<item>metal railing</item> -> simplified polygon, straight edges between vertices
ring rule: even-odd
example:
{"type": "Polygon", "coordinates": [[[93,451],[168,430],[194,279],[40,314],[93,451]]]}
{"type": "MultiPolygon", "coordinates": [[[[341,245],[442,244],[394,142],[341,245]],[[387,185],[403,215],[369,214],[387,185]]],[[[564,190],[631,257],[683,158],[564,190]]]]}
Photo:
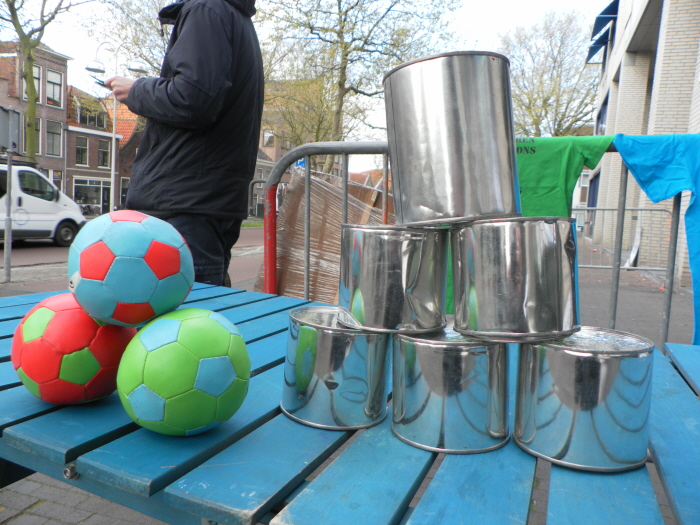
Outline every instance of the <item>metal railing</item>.
{"type": "MultiPolygon", "coordinates": [[[[276,195],[277,187],[285,171],[296,161],[305,158],[305,166],[304,265],[304,298],[309,300],[310,250],[310,222],[311,168],[310,157],[317,155],[343,155],[342,170],[342,222],[347,223],[347,214],[348,156],[356,154],[380,154],[384,156],[382,184],[384,223],[387,219],[388,173],[388,142],[320,142],[300,146],[290,151],[281,158],[270,173],[265,186],[264,239],[264,292],[272,294],[277,294],[276,227],[277,222],[276,195]]],[[[610,265],[581,265],[580,268],[593,268],[612,269],[612,285],[608,328],[614,329],[616,322],[625,218],[625,211],[637,212],[650,211],[648,208],[625,208],[629,172],[623,162],[622,167],[617,208],[585,208],[584,211],[605,212],[616,210],[616,221],[614,246],[610,265]]],[[[665,267],[625,267],[625,270],[666,270],[664,306],[662,312],[661,343],[667,342],[674,282],[674,276],[681,204],[681,195],[677,194],[673,200],[673,207],[671,211],[654,208],[654,212],[670,213],[669,243],[665,267]]],[[[616,152],[612,144],[607,152],[616,152]]]]}

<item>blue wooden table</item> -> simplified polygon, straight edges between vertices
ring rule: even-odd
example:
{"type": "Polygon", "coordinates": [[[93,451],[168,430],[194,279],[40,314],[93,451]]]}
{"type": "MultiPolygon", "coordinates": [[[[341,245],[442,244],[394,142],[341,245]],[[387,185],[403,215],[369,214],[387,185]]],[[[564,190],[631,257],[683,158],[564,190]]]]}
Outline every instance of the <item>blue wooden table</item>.
{"type": "MultiPolygon", "coordinates": [[[[296,424],[281,414],[279,408],[283,379],[282,366],[286,343],[289,309],[308,303],[302,300],[197,284],[183,307],[199,307],[218,311],[238,326],[246,340],[254,369],[249,392],[242,409],[229,421],[208,433],[188,438],[167,437],[135,426],[124,411],[116,395],[86,405],[57,407],[34,398],[20,383],[9,360],[13,330],[32,305],[51,294],[37,294],[0,299],[0,487],[35,470],[172,524],[245,523],[320,525],[508,523],[527,523],[535,477],[536,459],[520,450],[514,443],[486,454],[439,456],[439,467],[428,483],[426,476],[439,455],[404,444],[391,434],[389,421],[361,432],[325,431],[296,424]],[[63,470],[69,465],[79,477],[66,480],[63,470]],[[416,505],[414,496],[421,485],[425,490],[416,505]]],[[[678,523],[700,524],[700,347],[667,344],[671,359],[655,351],[650,452],[678,523]]],[[[598,474],[551,467],[547,523],[663,524],[647,468],[616,474],[598,474]]],[[[515,359],[510,359],[513,382],[515,359]]]]}

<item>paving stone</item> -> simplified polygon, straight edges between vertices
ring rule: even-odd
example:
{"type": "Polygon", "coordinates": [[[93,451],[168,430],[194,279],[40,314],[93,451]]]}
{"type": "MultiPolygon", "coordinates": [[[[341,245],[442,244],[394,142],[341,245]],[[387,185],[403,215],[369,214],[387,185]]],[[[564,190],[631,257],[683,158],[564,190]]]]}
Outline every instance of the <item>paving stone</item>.
{"type": "Polygon", "coordinates": [[[62,505],[71,507],[76,505],[90,497],[88,493],[78,493],[66,490],[62,487],[51,486],[43,485],[32,493],[31,495],[40,499],[54,502],[62,505]]]}
{"type": "Polygon", "coordinates": [[[26,494],[31,494],[35,490],[42,486],[41,484],[30,480],[27,478],[14,483],[7,488],[19,493],[26,494]]]}
{"type": "Polygon", "coordinates": [[[7,489],[0,491],[0,506],[4,506],[15,509],[23,510],[38,502],[39,499],[30,495],[20,493],[7,489]]]}
{"type": "Polygon", "coordinates": [[[98,496],[91,495],[88,499],[76,505],[76,508],[102,516],[107,516],[111,518],[113,523],[117,520],[122,520],[135,523],[149,525],[168,525],[160,521],[138,512],[105,499],[98,496]]]}
{"type": "Polygon", "coordinates": [[[45,501],[40,503],[31,509],[32,513],[47,518],[56,519],[68,524],[77,524],[86,519],[92,514],[86,511],[61,505],[49,501],[45,501]]]}
{"type": "Polygon", "coordinates": [[[55,487],[65,490],[78,493],[86,493],[81,489],[80,489],[62,481],[53,478],[40,473],[36,473],[25,479],[29,479],[28,480],[55,487]]]}
{"type": "Polygon", "coordinates": [[[47,518],[30,514],[23,514],[8,522],[8,525],[46,525],[47,521],[47,518]]]}
{"type": "Polygon", "coordinates": [[[19,514],[21,511],[18,509],[14,509],[0,505],[0,524],[9,522],[8,521],[12,518],[19,514]]]}

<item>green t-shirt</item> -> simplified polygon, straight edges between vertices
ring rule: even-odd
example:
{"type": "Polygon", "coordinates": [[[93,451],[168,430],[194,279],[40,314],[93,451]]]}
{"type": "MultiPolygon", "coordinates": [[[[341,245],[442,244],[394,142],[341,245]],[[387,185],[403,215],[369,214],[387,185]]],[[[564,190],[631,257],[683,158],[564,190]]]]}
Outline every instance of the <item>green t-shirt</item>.
{"type": "Polygon", "coordinates": [[[571,206],[574,189],[583,167],[594,169],[614,139],[613,135],[601,136],[529,138],[516,138],[517,163],[522,211],[523,217],[546,216],[570,217],[571,213],[571,206]]]}

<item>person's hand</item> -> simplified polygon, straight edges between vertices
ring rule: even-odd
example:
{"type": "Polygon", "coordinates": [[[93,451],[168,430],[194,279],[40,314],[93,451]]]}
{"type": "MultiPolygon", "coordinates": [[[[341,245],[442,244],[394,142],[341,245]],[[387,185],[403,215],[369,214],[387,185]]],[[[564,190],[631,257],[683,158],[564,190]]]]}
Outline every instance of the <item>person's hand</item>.
{"type": "Polygon", "coordinates": [[[125,103],[128,97],[130,91],[135,81],[134,79],[119,76],[115,76],[105,80],[104,84],[107,88],[111,89],[116,99],[120,102],[125,103]]]}

